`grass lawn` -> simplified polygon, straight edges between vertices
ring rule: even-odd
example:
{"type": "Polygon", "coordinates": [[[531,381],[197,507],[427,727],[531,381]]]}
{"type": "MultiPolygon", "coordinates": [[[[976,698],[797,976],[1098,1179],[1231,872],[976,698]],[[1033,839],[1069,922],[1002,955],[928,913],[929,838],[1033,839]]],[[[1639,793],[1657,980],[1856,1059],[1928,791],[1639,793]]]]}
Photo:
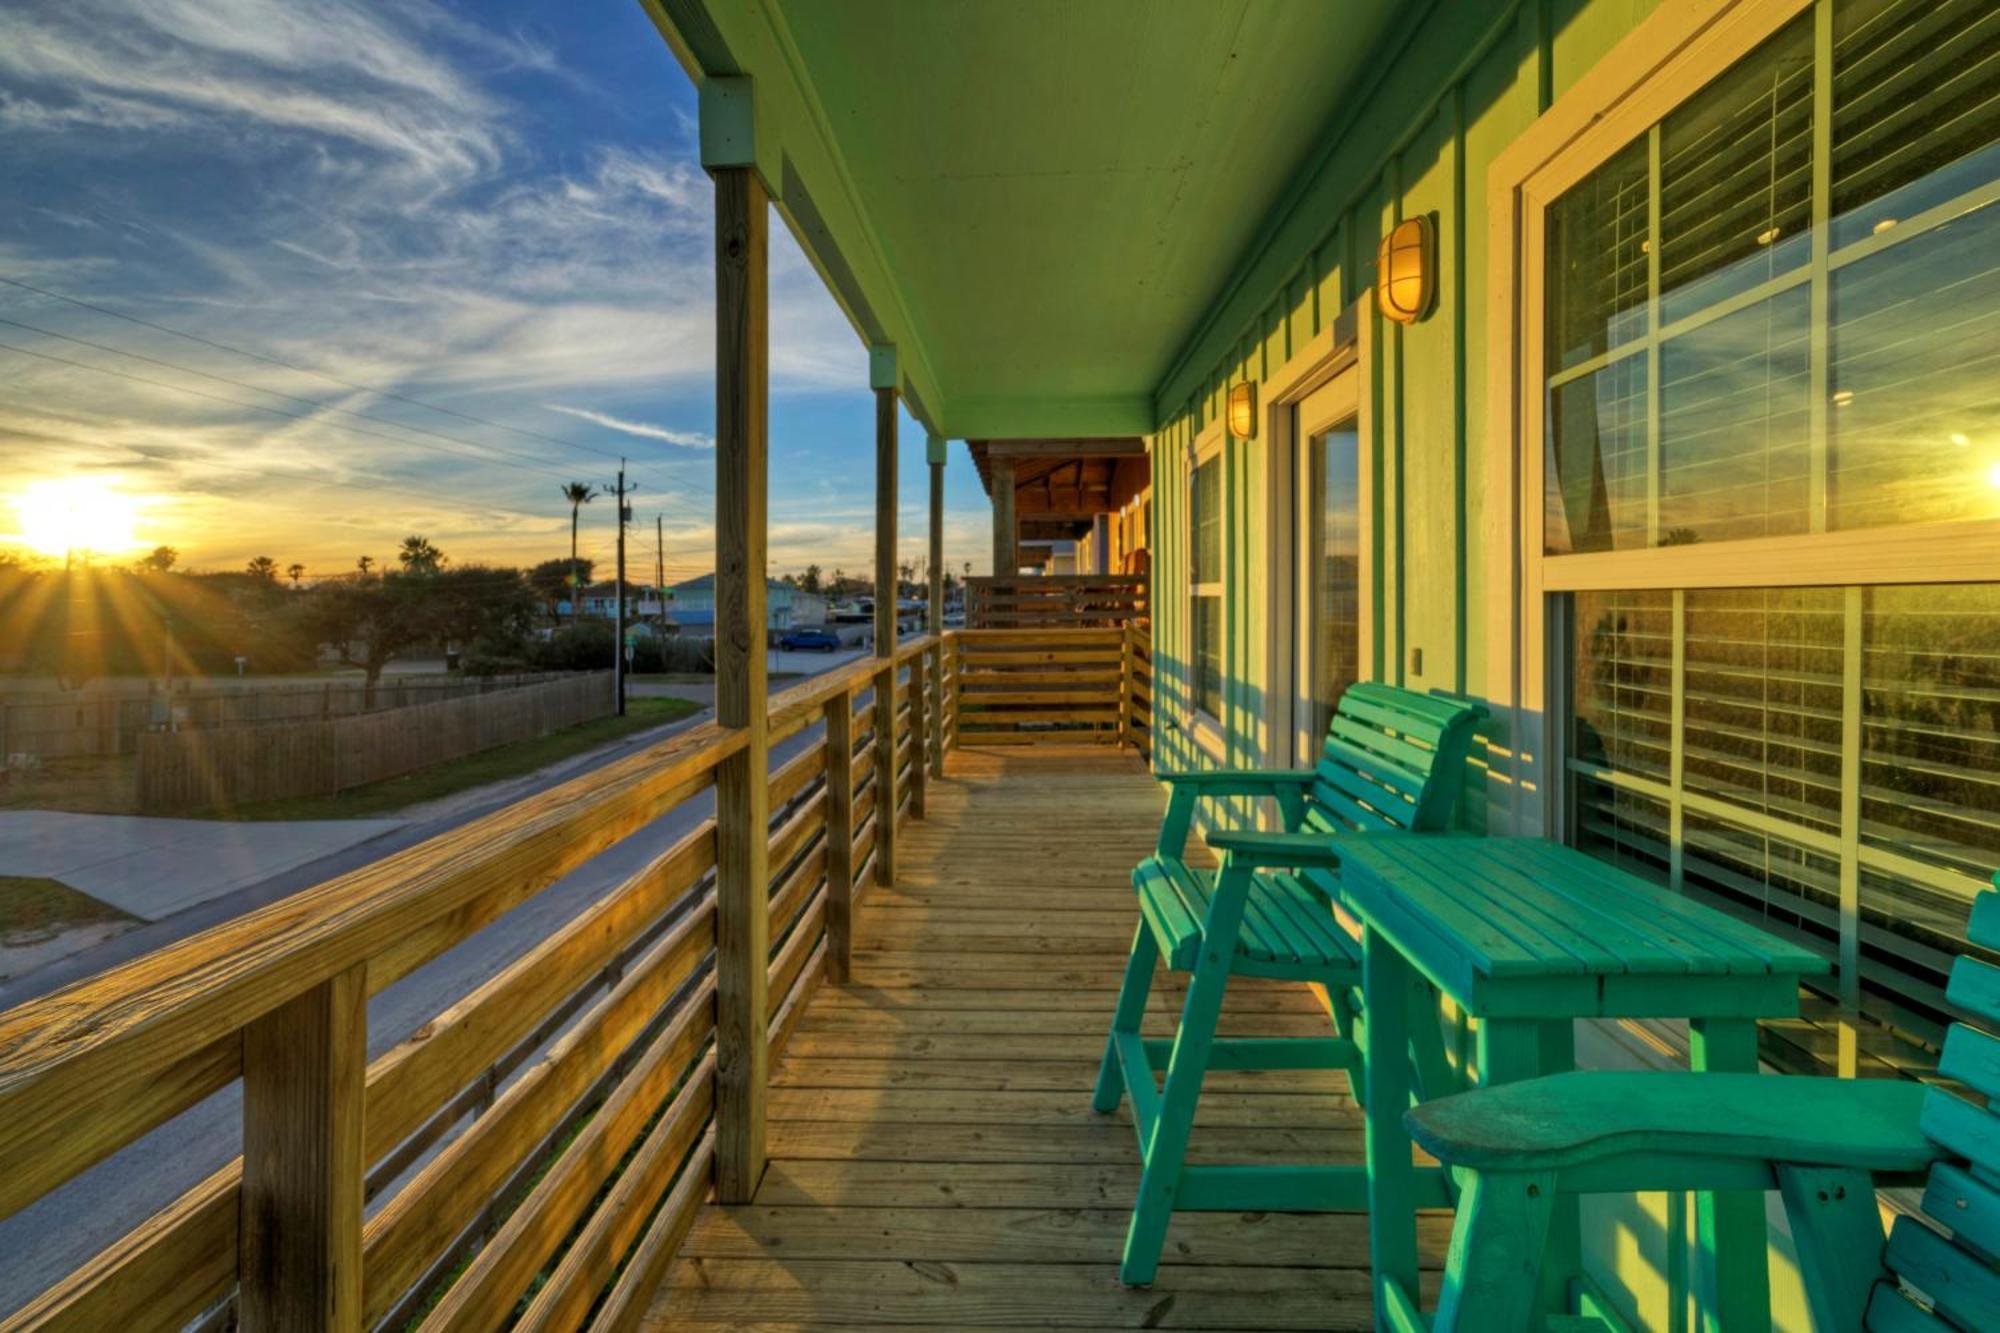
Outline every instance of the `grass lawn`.
{"type": "Polygon", "coordinates": [[[631,734],[683,718],[700,710],[696,703],[669,697],[629,698],[626,716],[601,718],[536,739],[508,744],[334,795],[299,798],[255,804],[217,813],[215,817],[254,820],[293,820],[359,818],[390,814],[407,806],[531,772],[631,734]]]}
{"type": "Polygon", "coordinates": [[[71,926],[104,922],[130,921],[134,918],[59,881],[47,878],[0,875],[0,939],[12,942],[22,938],[45,938],[71,926]]]}
{"type": "Polygon", "coordinates": [[[99,814],[136,814],[137,786],[137,755],[121,755],[46,760],[37,772],[0,782],[0,810],[36,809],[99,814]]]}
{"type": "MultiPolygon", "coordinates": [[[[634,683],[686,685],[691,684],[713,684],[716,676],[711,672],[668,672],[664,673],[634,673],[627,678],[634,683]]],[[[802,678],[805,673],[790,671],[768,672],[767,679],[772,682],[788,681],[802,678]]]]}

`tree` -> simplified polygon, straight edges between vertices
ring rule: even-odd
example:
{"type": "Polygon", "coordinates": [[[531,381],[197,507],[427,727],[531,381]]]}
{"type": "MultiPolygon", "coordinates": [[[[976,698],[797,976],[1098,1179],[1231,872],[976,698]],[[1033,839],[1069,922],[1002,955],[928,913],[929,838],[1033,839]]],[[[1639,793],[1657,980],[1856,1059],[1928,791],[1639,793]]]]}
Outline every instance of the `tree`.
{"type": "Polygon", "coordinates": [[[287,566],[285,571],[292,583],[296,591],[300,581],[307,568],[301,563],[295,562],[287,566]]]}
{"type": "Polygon", "coordinates": [[[374,558],[365,554],[357,557],[356,566],[359,573],[365,576],[371,572],[375,563],[374,558]]]}
{"type": "Polygon", "coordinates": [[[817,564],[809,564],[800,578],[798,586],[805,592],[809,594],[819,594],[822,589],[822,568],[817,564]]]}
{"type": "Polygon", "coordinates": [[[152,573],[164,573],[170,571],[177,562],[179,553],[176,548],[161,544],[137,561],[137,567],[141,572],[152,573]]]}
{"type": "Polygon", "coordinates": [[[552,610],[562,601],[570,599],[570,578],[580,570],[582,582],[588,582],[594,569],[594,561],[587,559],[575,561],[558,557],[538,563],[526,575],[528,584],[545,605],[552,610]]]}
{"type": "Polygon", "coordinates": [[[259,555],[246,563],[246,572],[254,578],[263,581],[275,583],[278,575],[278,565],[271,557],[259,555]]]}
{"type": "Polygon", "coordinates": [[[589,502],[597,494],[590,484],[581,482],[568,482],[563,487],[563,496],[570,504],[572,511],[571,554],[571,572],[572,576],[570,597],[572,624],[576,620],[584,579],[578,575],[578,528],[581,506],[589,502]]]}
{"type": "Polygon", "coordinates": [[[429,539],[419,534],[412,534],[404,539],[399,549],[398,560],[406,572],[413,574],[437,574],[448,559],[429,539]]]}

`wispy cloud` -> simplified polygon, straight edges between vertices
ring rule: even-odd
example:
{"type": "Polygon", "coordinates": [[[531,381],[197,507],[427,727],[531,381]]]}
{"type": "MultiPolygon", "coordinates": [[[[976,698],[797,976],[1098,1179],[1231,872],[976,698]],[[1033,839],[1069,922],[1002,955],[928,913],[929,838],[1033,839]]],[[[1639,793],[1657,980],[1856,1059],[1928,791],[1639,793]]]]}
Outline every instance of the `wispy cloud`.
{"type": "Polygon", "coordinates": [[[679,447],[697,449],[713,449],[714,438],[706,433],[671,429],[652,423],[632,420],[593,410],[550,403],[544,403],[545,409],[587,421],[619,433],[662,441],[679,447]]]}
{"type": "MultiPolygon", "coordinates": [[[[494,428],[374,396],[346,397],[335,384],[10,290],[0,291],[0,314],[292,396],[377,415],[545,459],[547,472],[591,476],[609,431],[631,438],[636,472],[669,519],[706,518],[713,365],[712,190],[693,152],[692,93],[663,48],[653,70],[589,41],[590,24],[547,32],[533,0],[316,0],[0,0],[0,179],[35,182],[0,248],[0,272],[227,344],[501,424],[494,428]]],[[[4,340],[201,389],[209,399],[0,352],[0,463],[10,480],[71,469],[118,468],[132,486],[183,499],[171,512],[200,530],[175,538],[191,561],[229,565],[254,552],[350,562],[369,526],[413,525],[500,558],[532,559],[568,522],[548,475],[453,457],[431,436],[405,444],[364,434],[375,426],[320,411],[294,422],[229,405],[263,395],[9,332],[4,340]]],[[[836,390],[866,398],[865,350],[782,226],[771,250],[772,391],[812,412],[836,390]]],[[[843,468],[830,453],[868,436],[812,421],[809,440],[820,462],[801,461],[774,490],[774,517],[785,513],[785,490],[812,490],[811,527],[773,535],[774,562],[810,559],[816,542],[864,556],[871,471],[843,468]]]]}

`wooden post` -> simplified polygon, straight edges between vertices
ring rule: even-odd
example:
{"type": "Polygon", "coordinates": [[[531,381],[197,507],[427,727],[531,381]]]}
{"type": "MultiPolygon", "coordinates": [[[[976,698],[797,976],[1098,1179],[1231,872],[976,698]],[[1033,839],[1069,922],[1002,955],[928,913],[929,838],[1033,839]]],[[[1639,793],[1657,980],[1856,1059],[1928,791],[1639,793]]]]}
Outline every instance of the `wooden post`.
{"type": "Polygon", "coordinates": [[[238,1233],[239,1321],[244,1330],[327,1330],[356,1333],[362,1328],[361,1244],[365,1169],[363,1127],[367,1056],[366,965],[360,963],[247,1025],[243,1031],[242,1176],[238,1233]]]}
{"type": "MultiPolygon", "coordinates": [[[[937,436],[928,440],[929,492],[929,606],[928,629],[932,635],[942,635],[944,610],[943,520],[944,497],[943,478],[946,457],[946,442],[937,436]]],[[[929,730],[928,760],[935,776],[942,778],[944,721],[944,653],[941,643],[925,657],[935,710],[929,730]]]]}
{"type": "Polygon", "coordinates": [[[1015,463],[1012,459],[990,458],[993,514],[993,578],[1010,578],[1018,572],[1019,563],[1016,517],[1015,463]]]}
{"type": "Polygon", "coordinates": [[[874,697],[876,705],[876,799],[875,876],[877,884],[893,884],[896,871],[896,815],[899,794],[896,772],[896,741],[898,705],[896,651],[898,612],[896,553],[896,520],[898,487],[897,398],[891,354],[886,386],[878,382],[884,377],[871,365],[871,379],[875,379],[877,464],[875,643],[879,668],[874,677],[874,697]]]}
{"type": "Polygon", "coordinates": [[[925,818],[926,807],[928,736],[928,703],[926,698],[927,676],[925,655],[921,655],[912,661],[908,688],[911,706],[911,760],[910,773],[911,815],[913,819],[925,818]]]}
{"type": "Polygon", "coordinates": [[[827,796],[825,806],[827,861],[827,900],[826,917],[828,977],[837,984],[849,980],[851,964],[853,877],[853,697],[845,690],[824,705],[827,796]]]}
{"type": "Polygon", "coordinates": [[[750,1202],[765,1166],[766,1006],[768,952],[768,764],[765,632],[766,598],[768,366],[767,198],[763,183],[749,167],[723,167],[713,171],[716,207],[716,533],[715,630],[717,722],[744,732],[748,743],[716,770],[717,904],[716,1188],[725,1203],[750,1202]]]}
{"type": "Polygon", "coordinates": [[[1117,744],[1122,746],[1131,742],[1132,729],[1134,675],[1134,653],[1130,625],[1121,629],[1120,636],[1121,649],[1117,744]]]}

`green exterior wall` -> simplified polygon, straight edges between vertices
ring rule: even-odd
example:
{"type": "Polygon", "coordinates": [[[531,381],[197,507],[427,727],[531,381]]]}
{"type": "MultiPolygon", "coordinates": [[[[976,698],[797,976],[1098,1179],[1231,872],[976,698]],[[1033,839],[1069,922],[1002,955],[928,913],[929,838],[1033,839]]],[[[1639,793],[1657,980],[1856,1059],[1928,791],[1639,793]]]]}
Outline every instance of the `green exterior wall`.
{"type": "MultiPolygon", "coordinates": [[[[1483,679],[1488,656],[1478,605],[1489,559],[1477,540],[1484,503],[1480,424],[1486,412],[1487,164],[1655,7],[1653,0],[1525,0],[1515,5],[1441,3],[1411,29],[1357,111],[1336,123],[1155,396],[1162,426],[1154,438],[1156,630],[1163,694],[1156,763],[1171,769],[1212,762],[1177,724],[1190,688],[1186,663],[1186,450],[1223,409],[1229,387],[1244,378],[1263,382],[1372,284],[1379,238],[1400,219],[1429,213],[1438,232],[1438,301],[1432,314],[1412,327],[1376,320],[1366,385],[1372,411],[1375,582],[1366,592],[1374,626],[1373,678],[1416,688],[1460,691],[1483,679]]],[[[1229,677],[1225,763],[1261,763],[1268,751],[1262,682],[1272,607],[1272,541],[1267,525],[1267,440],[1227,441],[1226,662],[1229,677]]],[[[1484,815],[1482,799],[1462,805],[1475,825],[1484,815]]]]}
{"type": "MultiPolygon", "coordinates": [[[[1528,0],[1515,6],[1440,4],[1383,75],[1368,114],[1353,121],[1287,195],[1292,208],[1268,220],[1258,247],[1156,396],[1161,423],[1153,442],[1155,503],[1156,769],[1264,764],[1268,739],[1263,693],[1270,619],[1291,613],[1272,604],[1273,539],[1267,524],[1267,440],[1226,441],[1225,668],[1228,677],[1222,755],[1211,755],[1179,724],[1192,690],[1187,654],[1188,450],[1222,414],[1232,383],[1267,379],[1374,282],[1374,252],[1384,231],[1402,218],[1429,212],[1438,224],[1438,302],[1431,316],[1408,329],[1377,319],[1363,388],[1373,420],[1375,579],[1365,595],[1372,607],[1375,654],[1362,668],[1374,678],[1415,688],[1478,692],[1491,654],[1511,647],[1485,643],[1482,601],[1492,553],[1481,546],[1488,298],[1487,165],[1654,8],[1658,0],[1528,0]],[[1411,669],[1410,649],[1423,649],[1423,670],[1411,669]]],[[[1696,1312],[1684,1280],[1694,1244],[1689,1211],[1657,1195],[1590,1199],[1585,1218],[1593,1275],[1645,1327],[1693,1327],[1696,1312]]],[[[1775,1328],[1803,1333],[1811,1327],[1781,1214],[1775,1217],[1772,1267],[1775,1328]]],[[[1585,1064],[1626,1064],[1633,1058],[1605,1033],[1585,1032],[1579,1053],[1585,1064]]],[[[1468,827],[1482,827],[1487,810],[1476,765],[1459,811],[1468,827]]],[[[1254,812],[1243,802],[1217,811],[1217,824],[1246,822],[1254,812]]]]}

